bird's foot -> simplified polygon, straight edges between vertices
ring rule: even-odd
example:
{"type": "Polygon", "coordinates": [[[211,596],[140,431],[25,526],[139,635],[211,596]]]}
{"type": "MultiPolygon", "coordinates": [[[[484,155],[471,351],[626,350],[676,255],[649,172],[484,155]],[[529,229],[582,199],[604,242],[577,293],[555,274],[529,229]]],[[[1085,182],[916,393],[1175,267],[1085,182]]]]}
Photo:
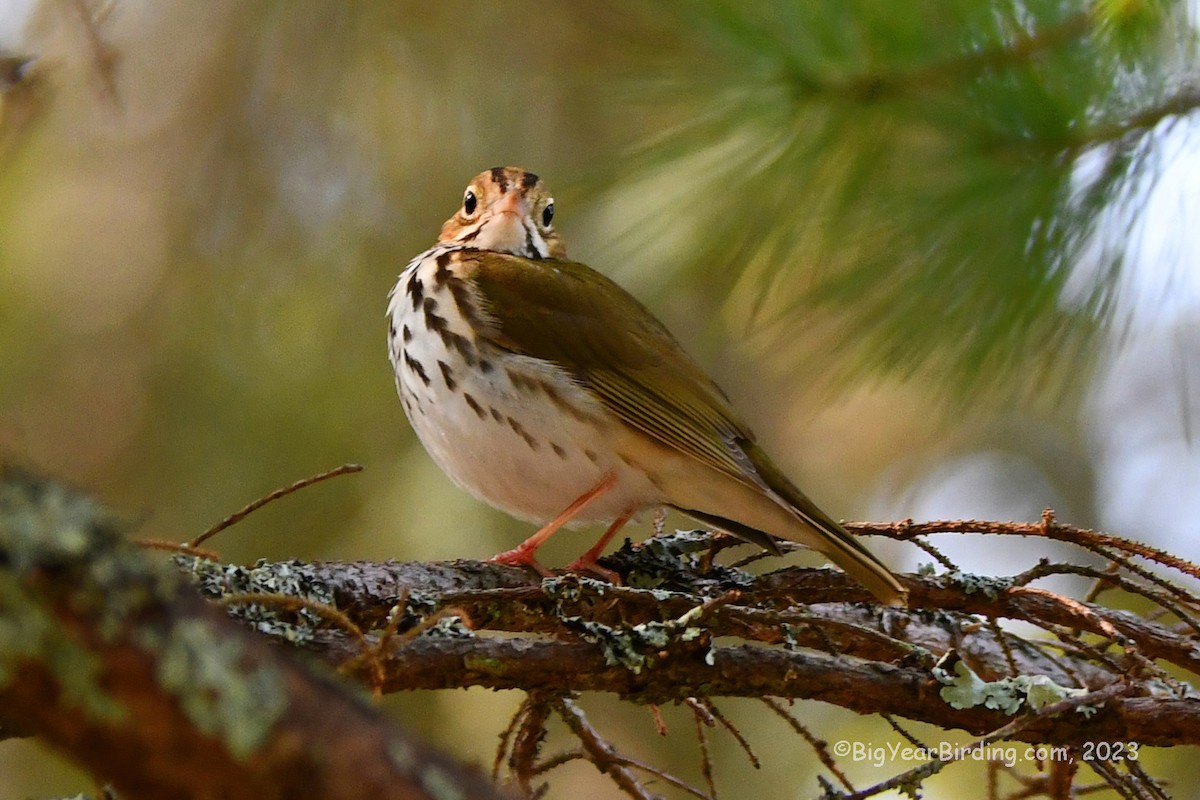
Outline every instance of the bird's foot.
{"type": "Polygon", "coordinates": [[[539,562],[534,556],[535,549],[519,546],[510,550],[501,552],[488,559],[488,563],[494,563],[504,565],[531,568],[543,577],[554,577],[554,573],[539,562]]]}
{"type": "Polygon", "coordinates": [[[590,552],[567,565],[563,571],[570,573],[589,573],[599,577],[615,585],[622,585],[621,576],[616,572],[600,565],[597,561],[597,555],[590,552]]]}

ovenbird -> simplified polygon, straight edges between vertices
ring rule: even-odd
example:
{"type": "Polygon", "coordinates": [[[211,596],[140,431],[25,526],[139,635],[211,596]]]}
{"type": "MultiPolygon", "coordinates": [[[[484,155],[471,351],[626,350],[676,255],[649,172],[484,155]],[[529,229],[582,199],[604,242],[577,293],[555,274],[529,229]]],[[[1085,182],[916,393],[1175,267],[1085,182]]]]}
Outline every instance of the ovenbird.
{"type": "Polygon", "coordinates": [[[606,544],[634,514],[649,508],[672,507],[700,521],[779,553],[774,536],[819,549],[885,603],[902,604],[906,591],[883,564],[803,494],[776,467],[732,409],[727,397],[644,306],[613,282],[583,264],[566,260],[565,247],[554,227],[555,202],[537,175],[517,168],[499,166],[472,179],[457,211],[442,227],[438,243],[409,262],[389,297],[389,352],[402,404],[421,442],[443,471],[471,494],[512,515],[546,524],[523,544],[492,558],[499,563],[527,565],[549,574],[534,558],[536,549],[565,523],[591,521],[611,522],[601,539],[569,568],[613,575],[595,562],[606,544]]]}

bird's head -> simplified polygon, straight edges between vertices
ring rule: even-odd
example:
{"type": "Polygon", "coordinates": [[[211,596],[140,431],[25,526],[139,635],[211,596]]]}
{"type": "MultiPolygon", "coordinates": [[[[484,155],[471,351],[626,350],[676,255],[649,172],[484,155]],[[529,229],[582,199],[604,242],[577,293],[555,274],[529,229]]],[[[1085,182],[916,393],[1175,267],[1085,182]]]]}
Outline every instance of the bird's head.
{"type": "Polygon", "coordinates": [[[468,247],[516,255],[534,259],[547,258],[566,258],[565,246],[553,227],[554,201],[548,190],[536,174],[514,167],[495,167],[476,176],[465,190],[462,204],[454,215],[442,225],[439,243],[460,243],[468,247]]]}

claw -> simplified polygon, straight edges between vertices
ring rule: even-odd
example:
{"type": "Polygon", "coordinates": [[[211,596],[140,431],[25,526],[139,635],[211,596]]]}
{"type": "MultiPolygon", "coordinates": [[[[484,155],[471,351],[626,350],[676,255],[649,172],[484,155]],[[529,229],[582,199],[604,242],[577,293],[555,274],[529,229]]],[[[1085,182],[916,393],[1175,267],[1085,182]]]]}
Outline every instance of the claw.
{"type": "Polygon", "coordinates": [[[589,559],[585,556],[572,562],[564,567],[564,571],[570,573],[590,573],[618,586],[622,585],[621,576],[616,572],[602,566],[594,559],[589,559]]]}
{"type": "Polygon", "coordinates": [[[598,559],[606,546],[611,540],[624,526],[629,520],[632,515],[631,511],[623,514],[615,520],[595,544],[579,558],[567,565],[566,570],[573,572],[589,572],[600,576],[612,583],[621,586],[621,579],[619,574],[598,564],[598,559]]]}
{"type": "Polygon", "coordinates": [[[518,567],[530,567],[543,577],[553,577],[553,573],[533,557],[536,548],[525,548],[523,544],[518,547],[499,553],[487,560],[492,563],[518,567]]]}

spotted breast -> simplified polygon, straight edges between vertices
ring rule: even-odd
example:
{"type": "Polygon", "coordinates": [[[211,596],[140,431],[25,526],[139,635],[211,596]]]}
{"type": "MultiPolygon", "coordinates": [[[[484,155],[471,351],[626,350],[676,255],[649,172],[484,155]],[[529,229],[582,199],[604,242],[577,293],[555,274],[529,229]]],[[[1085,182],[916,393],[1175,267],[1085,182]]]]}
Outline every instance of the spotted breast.
{"type": "Polygon", "coordinates": [[[455,482],[476,497],[516,517],[541,522],[552,519],[577,498],[609,475],[616,477],[615,487],[576,515],[574,521],[611,521],[629,510],[662,503],[661,491],[611,447],[620,434],[599,401],[578,386],[571,375],[550,362],[506,351],[495,342],[502,336],[476,280],[488,271],[489,261],[503,256],[454,244],[440,244],[416,257],[401,274],[389,304],[389,352],[402,405],[419,439],[439,467],[455,482]]]}

